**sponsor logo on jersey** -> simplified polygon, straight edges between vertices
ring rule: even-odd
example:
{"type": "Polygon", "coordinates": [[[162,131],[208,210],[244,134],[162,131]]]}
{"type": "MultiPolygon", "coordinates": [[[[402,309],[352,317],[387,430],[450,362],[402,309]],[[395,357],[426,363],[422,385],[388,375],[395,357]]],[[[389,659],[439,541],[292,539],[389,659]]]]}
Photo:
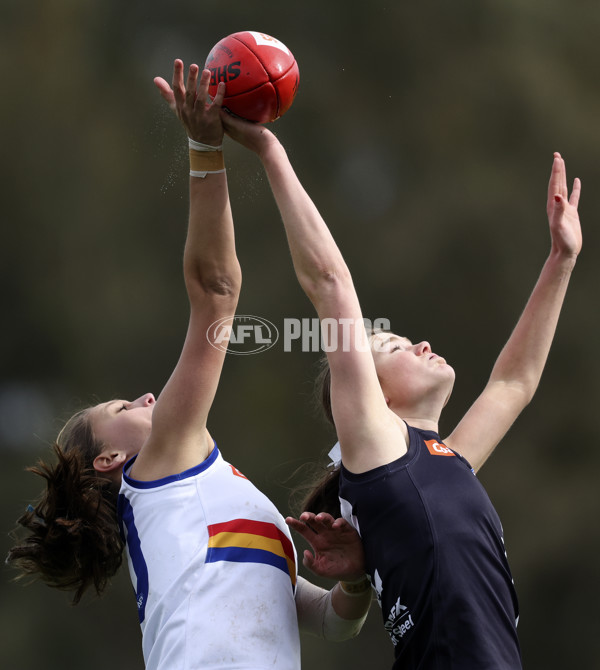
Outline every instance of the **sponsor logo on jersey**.
{"type": "Polygon", "coordinates": [[[399,597],[395,604],[391,609],[384,626],[390,636],[392,643],[396,646],[409,630],[413,628],[415,624],[407,606],[403,605],[399,597]]]}
{"type": "Polygon", "coordinates": [[[296,572],[295,553],[291,540],[273,523],[244,519],[233,519],[232,521],[208,525],[209,538],[206,562],[211,563],[222,561],[259,563],[274,566],[289,575],[293,586],[296,584],[296,572]]]}
{"type": "Polygon", "coordinates": [[[247,477],[240,472],[237,468],[230,464],[229,464],[231,468],[234,475],[247,480],[247,477]]]}
{"type": "Polygon", "coordinates": [[[446,456],[455,456],[454,452],[443,444],[435,440],[425,440],[425,443],[429,452],[433,455],[446,456]]]}

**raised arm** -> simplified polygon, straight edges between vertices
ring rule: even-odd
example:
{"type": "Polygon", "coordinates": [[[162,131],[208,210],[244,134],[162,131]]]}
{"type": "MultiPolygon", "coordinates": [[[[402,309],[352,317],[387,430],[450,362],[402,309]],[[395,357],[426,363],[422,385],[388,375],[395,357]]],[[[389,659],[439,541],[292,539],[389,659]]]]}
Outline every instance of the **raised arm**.
{"type": "Polygon", "coordinates": [[[551,238],[551,249],[534,289],[516,326],[495,364],[485,389],[445,442],[468,459],[475,470],[480,468],[523,409],[531,400],[538,386],[550,349],[571,274],[582,245],[582,239],[578,208],[581,186],[579,179],[575,179],[570,198],[568,192],[565,163],[560,154],[555,153],[548,189],[547,209],[551,238]]]}
{"type": "Polygon", "coordinates": [[[132,476],[141,479],[155,479],[182,471],[203,461],[214,447],[206,428],[207,417],[218,385],[225,354],[222,348],[214,348],[206,336],[211,324],[220,319],[233,317],[238,300],[241,282],[241,273],[235,250],[233,223],[226,176],[222,160],[223,125],[219,116],[225,88],[222,84],[212,103],[208,97],[209,71],[203,71],[198,82],[199,67],[191,64],[185,85],[183,62],[175,60],[172,88],[160,77],[155,82],[162,96],[176,113],[191,140],[201,143],[197,148],[205,150],[191,153],[192,168],[189,187],[190,199],[188,230],[183,259],[184,276],[190,307],[188,330],[178,363],[158,399],[153,414],[151,436],[141,451],[132,471],[132,476]]]}
{"type": "Polygon", "coordinates": [[[328,353],[332,382],[332,410],[341,447],[344,465],[355,472],[363,471],[401,456],[406,449],[402,427],[390,416],[378,379],[363,323],[361,308],[349,270],[335,241],[315,205],[301,184],[282,145],[267,128],[222,115],[227,134],[255,152],[262,162],[283,221],[295,270],[301,286],[313,304],[322,323],[326,319],[334,325],[338,346],[328,353]]]}

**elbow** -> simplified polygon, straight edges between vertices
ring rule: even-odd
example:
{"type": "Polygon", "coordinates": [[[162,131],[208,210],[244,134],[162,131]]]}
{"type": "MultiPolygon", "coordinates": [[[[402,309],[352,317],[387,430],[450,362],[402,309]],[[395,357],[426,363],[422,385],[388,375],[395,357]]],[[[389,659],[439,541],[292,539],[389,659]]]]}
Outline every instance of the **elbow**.
{"type": "Polygon", "coordinates": [[[217,298],[221,297],[226,298],[238,298],[240,293],[241,282],[228,275],[212,277],[202,282],[202,288],[204,293],[213,296],[217,298]]]}
{"type": "Polygon", "coordinates": [[[186,278],[186,286],[189,299],[191,306],[205,306],[210,302],[220,311],[224,310],[227,314],[234,312],[238,301],[241,289],[241,274],[237,275],[225,273],[191,278],[186,278]]]}
{"type": "Polygon", "coordinates": [[[218,299],[238,299],[241,288],[241,269],[238,262],[230,267],[224,268],[217,267],[211,268],[202,268],[191,265],[184,268],[184,275],[187,291],[191,298],[197,295],[208,296],[218,299]]]}
{"type": "Polygon", "coordinates": [[[532,401],[538,386],[538,380],[521,380],[517,381],[495,380],[492,379],[487,387],[493,392],[495,397],[501,402],[503,406],[510,407],[512,412],[517,414],[524,410],[532,401]]]}
{"type": "Polygon", "coordinates": [[[525,395],[524,395],[522,403],[522,410],[523,410],[532,402],[535,395],[535,390],[534,390],[529,393],[525,395]]]}
{"type": "Polygon", "coordinates": [[[349,289],[354,290],[351,275],[345,263],[342,267],[334,267],[326,266],[315,268],[312,272],[304,274],[299,274],[299,281],[306,293],[313,303],[323,297],[341,293],[349,289]]]}
{"type": "Polygon", "coordinates": [[[523,409],[529,405],[532,401],[539,385],[540,378],[536,375],[532,375],[532,376],[524,378],[513,384],[511,386],[515,391],[515,395],[518,397],[523,409]]]}

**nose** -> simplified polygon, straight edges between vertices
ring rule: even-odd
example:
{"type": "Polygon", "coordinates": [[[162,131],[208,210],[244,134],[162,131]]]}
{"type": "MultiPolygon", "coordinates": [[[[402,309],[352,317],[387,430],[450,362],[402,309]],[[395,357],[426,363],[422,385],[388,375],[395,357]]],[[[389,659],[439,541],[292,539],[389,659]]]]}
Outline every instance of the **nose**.
{"type": "Polygon", "coordinates": [[[139,407],[147,407],[153,405],[155,402],[155,396],[151,393],[146,393],[135,400],[131,402],[130,406],[139,407]]]}
{"type": "Polygon", "coordinates": [[[417,355],[421,355],[429,353],[431,353],[432,350],[430,345],[428,341],[423,341],[415,345],[415,352],[417,355]]]}

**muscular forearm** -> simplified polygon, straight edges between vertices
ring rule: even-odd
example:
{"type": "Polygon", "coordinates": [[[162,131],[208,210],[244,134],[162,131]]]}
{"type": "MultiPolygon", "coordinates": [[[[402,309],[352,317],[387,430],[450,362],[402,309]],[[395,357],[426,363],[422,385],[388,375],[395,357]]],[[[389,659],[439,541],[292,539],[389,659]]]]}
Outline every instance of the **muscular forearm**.
{"type": "Polygon", "coordinates": [[[190,207],[188,233],[184,253],[184,274],[189,293],[192,300],[196,291],[225,296],[239,294],[241,279],[241,270],[236,255],[233,223],[225,174],[213,174],[202,178],[194,177],[190,178],[190,207]]]}
{"type": "Polygon", "coordinates": [[[575,256],[564,256],[553,252],[547,259],[536,285],[512,334],[497,360],[489,382],[497,382],[521,385],[526,400],[531,399],[537,387],[547,359],[572,271],[575,264],[575,256]]]}

